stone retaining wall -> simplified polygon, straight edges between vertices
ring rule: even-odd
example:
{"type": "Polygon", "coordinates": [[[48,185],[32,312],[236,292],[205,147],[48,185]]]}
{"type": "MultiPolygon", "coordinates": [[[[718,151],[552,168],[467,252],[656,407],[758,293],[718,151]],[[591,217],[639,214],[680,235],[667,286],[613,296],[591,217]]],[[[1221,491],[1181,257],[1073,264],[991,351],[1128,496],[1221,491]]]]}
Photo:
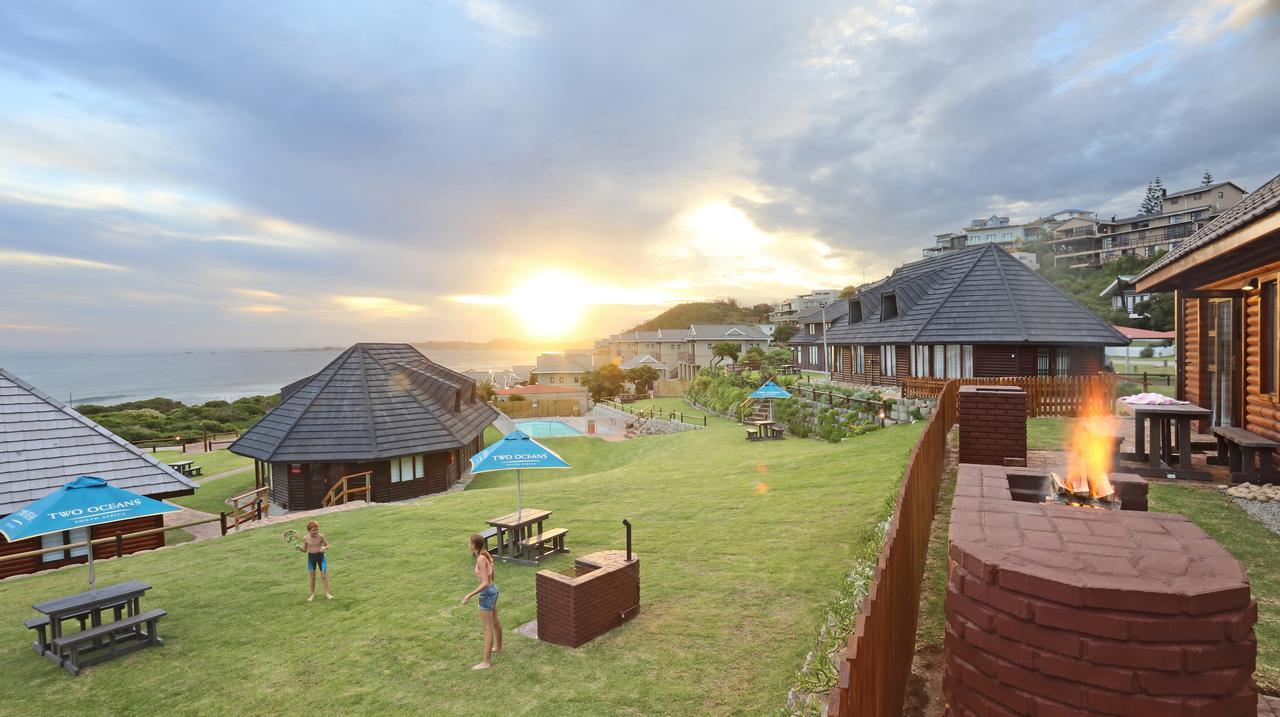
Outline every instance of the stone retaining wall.
{"type": "MultiPolygon", "coordinates": [[[[636,431],[640,435],[664,435],[704,428],[700,425],[692,425],[676,421],[672,421],[660,418],[645,419],[642,426],[636,431]]],[[[636,417],[623,411],[601,404],[596,404],[593,410],[598,423],[602,421],[615,422],[619,432],[626,423],[635,419],[636,417]]]]}

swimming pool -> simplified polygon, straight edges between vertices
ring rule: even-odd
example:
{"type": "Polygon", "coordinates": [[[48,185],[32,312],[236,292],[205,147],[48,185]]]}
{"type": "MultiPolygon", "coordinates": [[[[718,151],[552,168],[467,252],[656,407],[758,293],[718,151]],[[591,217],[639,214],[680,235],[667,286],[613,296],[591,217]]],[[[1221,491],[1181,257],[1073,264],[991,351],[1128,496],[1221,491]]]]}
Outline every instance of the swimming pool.
{"type": "Polygon", "coordinates": [[[563,422],[554,420],[527,420],[517,422],[517,428],[532,437],[538,438],[582,436],[582,432],[563,422]]]}

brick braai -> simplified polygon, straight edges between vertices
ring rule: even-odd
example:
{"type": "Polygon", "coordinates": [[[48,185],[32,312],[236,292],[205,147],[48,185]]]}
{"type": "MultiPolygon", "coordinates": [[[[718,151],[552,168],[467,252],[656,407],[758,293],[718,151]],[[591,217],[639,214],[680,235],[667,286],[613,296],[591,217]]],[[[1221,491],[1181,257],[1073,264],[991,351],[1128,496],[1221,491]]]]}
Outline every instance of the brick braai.
{"type": "Polygon", "coordinates": [[[958,390],[959,462],[995,465],[1026,465],[1027,449],[1027,394],[1018,386],[963,386],[958,390]]]}
{"type": "Polygon", "coordinates": [[[571,576],[548,570],[541,570],[536,575],[536,590],[538,638],[545,641],[577,648],[634,617],[640,609],[639,556],[633,553],[629,561],[624,551],[608,550],[582,556],[575,561],[575,575],[571,576]]]}
{"type": "Polygon", "coordinates": [[[1007,474],[1020,472],[991,466],[961,465],[951,517],[949,581],[946,598],[946,673],[944,683],[949,715],[992,717],[1015,715],[1205,715],[1254,717],[1258,700],[1251,681],[1257,652],[1253,629],[1258,614],[1243,567],[1235,558],[1185,517],[1171,514],[1103,510],[1012,500],[1007,474]]]}

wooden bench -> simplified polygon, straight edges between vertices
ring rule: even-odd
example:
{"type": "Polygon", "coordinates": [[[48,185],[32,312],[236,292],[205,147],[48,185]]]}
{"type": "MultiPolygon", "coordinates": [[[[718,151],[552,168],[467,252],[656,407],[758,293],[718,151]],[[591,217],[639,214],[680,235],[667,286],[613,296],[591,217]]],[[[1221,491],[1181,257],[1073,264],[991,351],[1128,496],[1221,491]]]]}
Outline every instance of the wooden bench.
{"type": "Polygon", "coordinates": [[[73,675],[78,675],[83,668],[91,664],[111,659],[119,655],[148,646],[164,644],[157,633],[157,621],[168,613],[164,610],[154,609],[144,613],[94,627],[53,640],[52,649],[63,657],[61,666],[73,675]],[[94,653],[86,657],[81,654],[87,648],[94,653]],[[104,646],[100,646],[103,639],[108,643],[104,646]]]}
{"type": "Polygon", "coordinates": [[[1270,483],[1277,482],[1274,466],[1274,455],[1280,443],[1239,427],[1217,426],[1211,430],[1217,439],[1218,449],[1217,463],[1221,465],[1228,465],[1233,482],[1253,482],[1270,483]]]}
{"type": "Polygon", "coordinates": [[[196,465],[191,465],[185,474],[188,477],[202,476],[202,466],[196,465]]]}
{"type": "Polygon", "coordinates": [[[498,549],[498,546],[490,546],[490,540],[491,540],[497,537],[498,531],[496,527],[490,527],[478,533],[484,540],[486,551],[492,554],[498,549]]]}
{"type": "Polygon", "coordinates": [[[745,429],[746,431],[746,440],[751,441],[755,441],[762,440],[763,436],[762,436],[760,428],[756,427],[749,427],[745,429]]]}
{"type": "Polygon", "coordinates": [[[564,537],[569,530],[563,528],[557,528],[533,535],[520,542],[521,547],[530,551],[538,551],[544,553],[567,553],[564,543],[564,537]],[[543,551],[547,543],[551,544],[550,550],[543,551]]]}

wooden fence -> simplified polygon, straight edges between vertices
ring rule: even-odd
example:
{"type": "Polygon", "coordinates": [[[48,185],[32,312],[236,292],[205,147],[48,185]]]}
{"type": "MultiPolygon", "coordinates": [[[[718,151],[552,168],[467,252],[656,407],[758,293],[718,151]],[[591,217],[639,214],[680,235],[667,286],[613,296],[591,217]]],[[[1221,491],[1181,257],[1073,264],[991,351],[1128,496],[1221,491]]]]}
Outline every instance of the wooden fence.
{"type": "Polygon", "coordinates": [[[797,385],[788,389],[798,396],[819,403],[825,403],[833,407],[842,406],[847,409],[854,408],[883,417],[885,409],[885,402],[857,398],[834,391],[820,391],[811,386],[797,385]]]}
{"type": "MultiPolygon", "coordinates": [[[[1114,405],[1115,391],[1120,380],[1113,374],[1097,374],[1090,376],[970,378],[954,379],[960,385],[1017,385],[1027,392],[1029,417],[1053,416],[1077,416],[1083,405],[1101,395],[1109,398],[1107,405],[1114,405]]],[[[936,398],[950,380],[930,378],[904,377],[902,381],[902,396],[909,399],[936,398]]]]}
{"type": "Polygon", "coordinates": [[[655,382],[653,389],[653,397],[679,397],[684,395],[688,390],[692,382],[678,379],[661,379],[655,382]]]}
{"type": "Polygon", "coordinates": [[[956,422],[958,381],[950,380],[940,389],[937,410],[928,422],[907,463],[892,516],[869,590],[861,605],[854,632],[848,638],[846,659],[841,663],[839,681],[828,697],[829,716],[892,717],[900,716],[913,660],[922,581],[933,518],[944,468],[947,435],[956,422]]]}
{"type": "Polygon", "coordinates": [[[496,401],[492,405],[510,418],[581,416],[581,402],[577,399],[539,399],[522,401],[496,401]]]}

